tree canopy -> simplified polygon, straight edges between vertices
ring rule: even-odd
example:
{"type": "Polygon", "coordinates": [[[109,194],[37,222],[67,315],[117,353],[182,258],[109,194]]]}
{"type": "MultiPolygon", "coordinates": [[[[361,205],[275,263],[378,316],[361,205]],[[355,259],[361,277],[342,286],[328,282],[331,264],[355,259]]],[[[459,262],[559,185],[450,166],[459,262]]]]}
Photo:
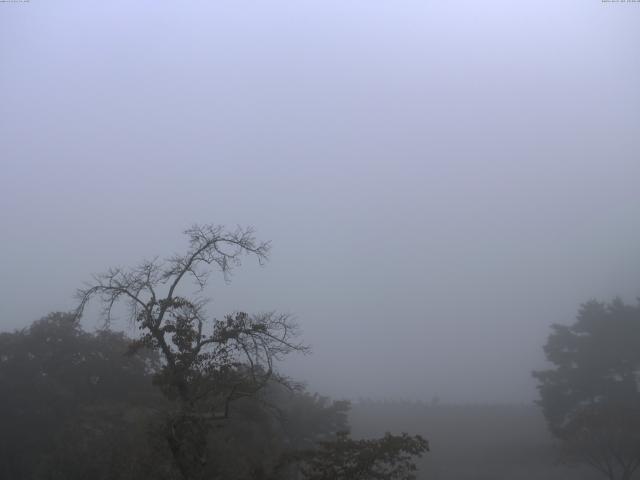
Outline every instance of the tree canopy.
{"type": "Polygon", "coordinates": [[[591,301],[582,305],[575,323],[569,326],[555,325],[544,348],[547,359],[554,365],[551,369],[534,372],[534,377],[539,380],[540,404],[552,433],[561,440],[569,457],[589,464],[611,480],[629,480],[640,464],[640,305],[626,305],[618,298],[609,303],[591,301]]]}
{"type": "Polygon", "coordinates": [[[163,398],[151,384],[150,376],[160,365],[160,358],[152,351],[142,350],[135,356],[126,355],[130,340],[120,333],[103,330],[92,333],[85,332],[73,314],[53,313],[23,330],[0,334],[0,437],[0,477],[15,479],[135,478],[149,451],[143,448],[144,425],[163,404],[163,398]],[[140,458],[137,462],[129,462],[132,454],[140,458]]]}

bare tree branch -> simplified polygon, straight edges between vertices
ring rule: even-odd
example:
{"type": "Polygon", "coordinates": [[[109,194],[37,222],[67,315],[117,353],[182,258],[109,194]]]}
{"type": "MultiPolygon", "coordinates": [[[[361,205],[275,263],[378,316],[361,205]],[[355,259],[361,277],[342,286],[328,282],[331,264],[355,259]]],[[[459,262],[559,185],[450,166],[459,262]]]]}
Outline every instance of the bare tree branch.
{"type": "Polygon", "coordinates": [[[185,479],[198,478],[190,461],[193,451],[200,451],[211,421],[228,418],[232,401],[243,397],[254,396],[271,381],[288,382],[274,371],[274,362],[293,352],[307,352],[309,348],[294,340],[299,331],[290,316],[273,312],[253,316],[240,312],[225,316],[222,320],[206,319],[205,300],[184,298],[178,293],[186,279],[190,279],[202,291],[206,286],[212,270],[219,269],[227,282],[234,267],[240,266],[242,255],[254,256],[261,265],[268,259],[269,242],[257,242],[253,229],[237,227],[233,232],[216,225],[194,225],[185,231],[190,245],[185,253],[174,255],[164,260],[155,257],[129,269],[114,268],[93,277],[93,281],[77,292],[78,304],[76,315],[80,317],[89,302],[95,298],[102,304],[105,324],[110,324],[114,307],[123,302],[127,308],[129,320],[140,328],[141,337],[132,345],[132,351],[143,346],[159,351],[165,362],[155,381],[167,397],[177,402],[177,409],[167,422],[167,440],[177,464],[185,479]]]}

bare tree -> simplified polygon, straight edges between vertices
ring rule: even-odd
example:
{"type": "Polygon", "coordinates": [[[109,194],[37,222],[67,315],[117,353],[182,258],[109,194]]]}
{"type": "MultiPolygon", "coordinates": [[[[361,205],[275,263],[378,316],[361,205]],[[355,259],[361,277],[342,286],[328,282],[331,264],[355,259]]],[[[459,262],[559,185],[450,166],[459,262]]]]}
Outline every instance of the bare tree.
{"type": "Polygon", "coordinates": [[[188,280],[192,280],[201,292],[205,288],[211,271],[217,268],[227,280],[233,267],[239,266],[243,255],[255,256],[261,264],[268,258],[269,242],[256,242],[252,228],[237,228],[234,232],[215,225],[194,226],[184,232],[190,238],[187,253],[162,260],[156,257],[130,269],[111,269],[93,277],[93,281],[78,291],[77,316],[81,315],[89,301],[96,297],[104,307],[105,321],[109,324],[114,306],[122,302],[126,305],[130,321],[139,327],[140,337],[131,346],[132,353],[141,347],[160,351],[164,363],[154,380],[174,406],[167,419],[166,438],[177,468],[186,480],[201,479],[206,462],[207,437],[215,423],[229,417],[232,402],[242,397],[255,396],[270,380],[287,384],[287,380],[274,370],[274,362],[290,352],[306,352],[307,347],[295,341],[297,329],[289,315],[268,313],[252,316],[240,311],[220,319],[207,320],[205,309],[206,301],[198,297],[188,298],[179,294],[188,280]]]}

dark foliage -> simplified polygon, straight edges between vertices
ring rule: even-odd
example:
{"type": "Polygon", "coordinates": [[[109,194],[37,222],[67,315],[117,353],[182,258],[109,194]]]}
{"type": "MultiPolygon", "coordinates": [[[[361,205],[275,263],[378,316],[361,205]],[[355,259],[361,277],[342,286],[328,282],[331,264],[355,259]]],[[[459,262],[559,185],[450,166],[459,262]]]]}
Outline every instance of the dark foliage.
{"type": "Polygon", "coordinates": [[[570,326],[555,325],[544,349],[548,360],[555,366],[551,369],[533,373],[539,381],[540,402],[551,432],[563,442],[568,458],[582,461],[590,465],[612,480],[630,480],[640,464],[640,306],[625,305],[621,300],[617,299],[608,304],[592,301],[583,305],[574,324],[570,326]]]}
{"type": "Polygon", "coordinates": [[[23,331],[0,334],[0,443],[0,478],[14,479],[115,478],[135,478],[139,472],[133,471],[129,461],[133,453],[141,459],[151,453],[146,450],[146,424],[163,404],[163,400],[151,383],[150,373],[159,368],[159,357],[146,349],[135,356],[125,355],[130,342],[122,334],[104,331],[89,334],[81,329],[74,315],[54,312],[23,331]]]}
{"type": "MultiPolygon", "coordinates": [[[[142,349],[131,355],[129,349],[131,340],[119,333],[104,331],[89,333],[82,330],[73,314],[54,313],[19,332],[0,334],[0,419],[0,478],[15,479],[83,480],[87,478],[120,480],[157,479],[176,480],[182,476],[174,466],[165,436],[165,419],[172,406],[152,383],[153,375],[161,370],[161,362],[154,352],[142,349]]],[[[336,402],[298,390],[293,391],[277,383],[269,383],[257,396],[240,399],[234,403],[233,415],[207,432],[204,455],[211,459],[203,470],[206,477],[245,480],[261,478],[276,466],[284,453],[296,448],[311,448],[315,443],[347,428],[348,402],[336,402]]]]}
{"type": "Polygon", "coordinates": [[[300,472],[305,479],[312,480],[411,480],[415,479],[416,466],[413,460],[428,451],[428,443],[420,435],[412,436],[405,434],[396,436],[388,433],[382,438],[354,440],[345,432],[339,432],[335,439],[320,441],[317,448],[299,451],[286,456],[284,463],[293,465],[295,471],[300,472]]]}

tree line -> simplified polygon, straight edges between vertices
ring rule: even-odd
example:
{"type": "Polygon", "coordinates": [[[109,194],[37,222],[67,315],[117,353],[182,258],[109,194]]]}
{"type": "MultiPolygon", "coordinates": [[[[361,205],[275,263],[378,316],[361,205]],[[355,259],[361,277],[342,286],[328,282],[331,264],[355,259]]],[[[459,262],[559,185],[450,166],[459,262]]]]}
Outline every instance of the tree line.
{"type": "MultiPolygon", "coordinates": [[[[0,477],[14,479],[144,479],[191,480],[212,479],[247,480],[412,480],[416,474],[416,459],[430,449],[421,435],[389,434],[373,439],[353,439],[349,433],[349,403],[310,394],[301,384],[279,373],[277,363],[289,354],[308,352],[291,317],[286,314],[233,312],[217,320],[206,313],[207,302],[198,294],[186,294],[193,285],[202,293],[211,274],[217,271],[226,277],[248,256],[262,263],[268,259],[270,243],[257,241],[252,229],[229,230],[215,225],[194,226],[186,231],[188,246],[185,253],[143,261],[132,268],[112,268],[96,276],[78,291],[78,307],[74,312],[52,313],[23,330],[0,335],[0,477]],[[83,330],[80,320],[86,306],[94,300],[101,305],[105,323],[93,333],[83,330]],[[112,310],[123,306],[137,334],[132,338],[110,329],[112,310]]],[[[631,480],[640,466],[640,305],[628,305],[616,298],[608,303],[591,301],[581,306],[574,325],[555,325],[543,349],[551,367],[532,373],[538,383],[539,403],[550,430],[560,444],[564,461],[585,463],[610,480],[631,480]]]]}
{"type": "Polygon", "coordinates": [[[0,335],[0,384],[3,392],[0,407],[5,434],[0,441],[0,472],[3,478],[22,479],[235,479],[260,480],[283,479],[368,479],[409,480],[415,478],[414,458],[428,451],[428,442],[420,435],[388,434],[376,439],[358,440],[350,437],[347,419],[349,404],[307,393],[300,384],[278,373],[277,362],[290,353],[309,350],[298,339],[298,328],[289,316],[275,313],[253,314],[234,312],[221,319],[210,318],[205,311],[206,303],[199,295],[186,295],[187,285],[193,283],[203,292],[210,274],[217,269],[225,278],[244,256],[253,256],[261,263],[267,259],[270,244],[256,240],[252,229],[227,230],[215,225],[194,226],[187,230],[188,251],[163,259],[155,258],[128,269],[113,268],[95,276],[79,293],[76,312],[51,314],[24,330],[0,335]],[[79,322],[87,304],[95,298],[103,306],[104,328],[93,333],[84,332],[79,322]],[[109,329],[113,309],[123,303],[139,334],[130,339],[109,329]]]}

